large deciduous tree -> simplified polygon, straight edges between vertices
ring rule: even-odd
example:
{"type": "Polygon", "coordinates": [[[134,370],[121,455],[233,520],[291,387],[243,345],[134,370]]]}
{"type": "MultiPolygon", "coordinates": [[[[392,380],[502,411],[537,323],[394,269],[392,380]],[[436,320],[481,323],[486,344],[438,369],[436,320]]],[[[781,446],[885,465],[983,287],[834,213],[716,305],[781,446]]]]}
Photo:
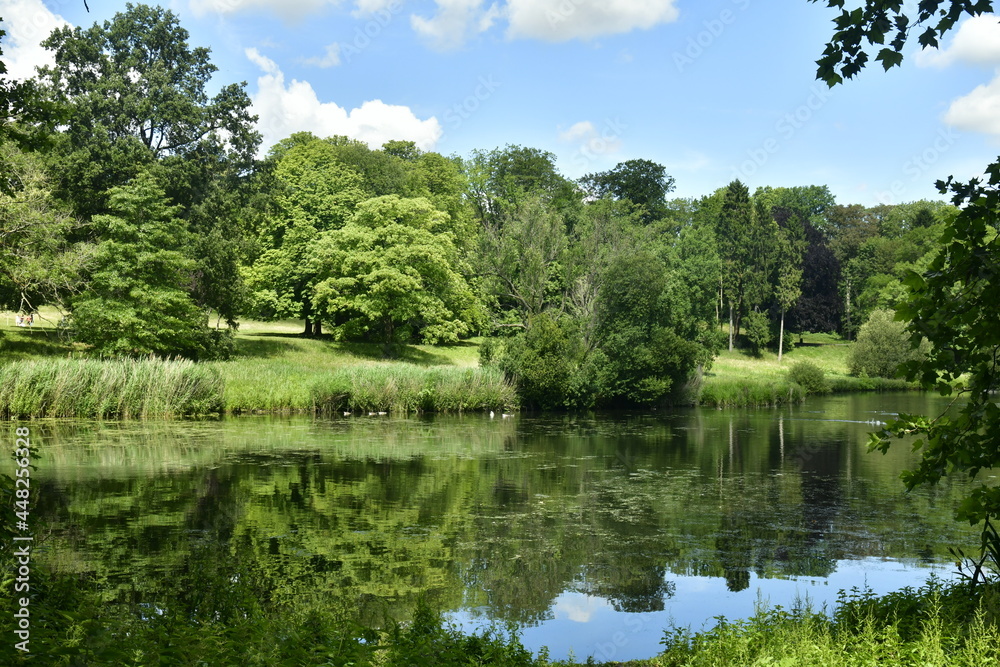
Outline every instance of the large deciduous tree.
{"type": "Polygon", "coordinates": [[[588,174],[580,179],[580,184],[591,197],[598,198],[610,197],[619,200],[628,200],[642,208],[642,219],[645,224],[664,218],[667,213],[666,195],[674,189],[675,179],[667,174],[664,166],[649,160],[641,159],[633,159],[618,164],[611,170],[588,174]]]}
{"type": "Polygon", "coordinates": [[[53,132],[49,161],[55,193],[82,219],[109,212],[109,190],[129,182],[143,171],[154,175],[191,233],[191,257],[196,261],[189,290],[200,307],[214,310],[233,327],[244,295],[238,266],[243,254],[243,218],[248,205],[259,137],[244,83],[223,85],[214,96],[209,93],[216,68],[209,60],[209,49],[189,46],[187,33],[174,13],[159,7],[127,4],[125,11],[89,28],[58,27],[42,44],[52,52],[56,65],[39,68],[39,91],[51,111],[49,119],[53,132]]]}
{"type": "Polygon", "coordinates": [[[208,96],[209,81],[217,68],[209,61],[209,48],[188,46],[188,32],[180,26],[178,17],[166,9],[128,3],[125,10],[99,26],[57,28],[42,44],[54,53],[55,66],[40,68],[39,78],[48,95],[61,107],[59,119],[73,119],[61,129],[53,156],[59,178],[60,194],[74,205],[76,212],[84,217],[105,211],[108,189],[123,184],[156,161],[174,157],[193,157],[222,148],[230,158],[249,165],[260,139],[252,127],[251,103],[242,83],[225,85],[213,98],[208,96]]]}
{"type": "Polygon", "coordinates": [[[410,199],[390,195],[364,201],[343,227],[322,233],[308,250],[307,269],[316,279],[312,304],[316,316],[329,325],[337,338],[377,340],[388,350],[391,345],[418,339],[426,343],[456,342],[482,320],[475,297],[459,270],[461,262],[448,227],[448,215],[436,210],[425,198],[410,199]]]}
{"type": "Polygon", "coordinates": [[[63,299],[79,288],[81,263],[87,252],[76,252],[67,239],[79,226],[52,195],[41,160],[37,155],[21,150],[10,142],[0,144],[0,161],[6,168],[6,188],[0,191],[0,305],[13,310],[35,311],[41,303],[55,303],[64,306],[63,299]]]}
{"type": "Polygon", "coordinates": [[[733,350],[735,339],[739,336],[744,310],[758,310],[770,294],[771,274],[774,267],[776,226],[765,203],[752,201],[745,185],[737,180],[730,183],[726,189],[716,229],[718,244],[723,263],[723,288],[729,307],[729,349],[733,350]]]}
{"type": "Polygon", "coordinates": [[[261,253],[244,273],[250,293],[247,313],[262,319],[287,318],[301,318],[305,320],[305,336],[321,333],[313,311],[313,288],[317,280],[306,262],[310,247],[322,232],[342,227],[358,205],[366,199],[362,178],[339,160],[335,145],[307,134],[298,134],[275,146],[270,157],[277,162],[274,168],[274,211],[262,223],[258,231],[261,253]]]}

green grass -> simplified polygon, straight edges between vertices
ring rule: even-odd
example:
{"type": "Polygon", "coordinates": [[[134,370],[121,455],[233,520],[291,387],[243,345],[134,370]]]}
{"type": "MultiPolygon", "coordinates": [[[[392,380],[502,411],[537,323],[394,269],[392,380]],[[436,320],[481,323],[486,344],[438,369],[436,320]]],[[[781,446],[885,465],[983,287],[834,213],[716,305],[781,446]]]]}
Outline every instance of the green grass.
{"type": "Polygon", "coordinates": [[[813,611],[806,606],[784,611],[781,607],[759,609],[751,619],[732,622],[721,619],[712,630],[695,633],[685,629],[674,629],[666,633],[664,653],[649,661],[637,661],[634,665],[677,666],[726,665],[802,665],[975,666],[1000,663],[1000,628],[997,623],[1000,610],[1000,587],[996,584],[982,587],[972,596],[966,584],[943,585],[932,580],[919,589],[906,589],[880,597],[864,592],[842,593],[839,605],[831,616],[813,611]]]}
{"type": "Polygon", "coordinates": [[[393,348],[389,359],[381,345],[302,338],[300,322],[243,322],[235,341],[236,355],[231,360],[193,364],[189,362],[111,362],[57,357],[85,355],[82,347],[62,340],[56,327],[59,314],[43,312],[32,329],[14,327],[13,314],[1,313],[0,377],[6,382],[0,393],[0,414],[11,416],[125,418],[212,413],[373,411],[378,412],[459,412],[481,410],[511,410],[518,404],[515,389],[495,370],[478,368],[478,339],[444,346],[402,345],[393,348]],[[174,384],[193,372],[191,366],[213,378],[215,398],[210,407],[187,404],[174,384]]]}
{"type": "Polygon", "coordinates": [[[759,407],[803,400],[805,393],[802,388],[789,382],[787,377],[788,371],[796,362],[807,361],[823,370],[831,389],[835,393],[862,391],[893,391],[918,388],[915,384],[900,379],[866,378],[851,377],[848,373],[847,361],[853,343],[831,334],[802,334],[803,345],[798,345],[799,336],[792,334],[791,339],[797,346],[783,355],[779,363],[776,353],[767,351],[756,357],[743,350],[724,351],[717,357],[709,371],[705,373],[699,401],[702,405],[717,407],[759,407]]]}
{"type": "MultiPolygon", "coordinates": [[[[479,338],[443,346],[397,345],[387,359],[380,344],[336,342],[328,338],[302,338],[302,321],[257,322],[243,320],[235,341],[236,356],[230,360],[200,364],[217,372],[224,387],[223,410],[229,413],[326,411],[424,412],[431,411],[508,410],[518,405],[514,389],[493,371],[478,368],[479,338]]],[[[904,381],[848,376],[847,360],[852,344],[830,334],[803,334],[801,346],[798,335],[789,335],[797,345],[778,362],[776,353],[764,352],[757,358],[741,350],[723,351],[702,379],[697,401],[712,407],[762,407],[802,401],[807,392],[788,380],[788,369],[797,362],[807,361],[822,369],[833,392],[882,391],[915,388],[904,381]]],[[[0,359],[5,363],[86,353],[81,345],[68,343],[57,334],[58,312],[43,309],[32,330],[14,327],[13,313],[0,313],[0,359]]],[[[4,402],[0,411],[13,409],[4,402]]]]}
{"type": "Polygon", "coordinates": [[[183,360],[169,361],[158,359],[126,360],[101,360],[48,358],[23,361],[0,366],[0,416],[5,418],[46,417],[72,417],[102,419],[123,419],[214,414],[222,411],[223,387],[221,377],[214,369],[183,360]]]}

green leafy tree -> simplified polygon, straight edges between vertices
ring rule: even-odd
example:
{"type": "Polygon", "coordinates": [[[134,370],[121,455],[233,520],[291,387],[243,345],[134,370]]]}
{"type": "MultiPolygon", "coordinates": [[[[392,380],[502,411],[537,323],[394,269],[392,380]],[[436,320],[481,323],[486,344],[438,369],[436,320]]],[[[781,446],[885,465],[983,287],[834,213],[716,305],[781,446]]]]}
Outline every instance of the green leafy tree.
{"type": "Polygon", "coordinates": [[[851,375],[890,378],[895,377],[904,363],[912,359],[921,359],[926,352],[926,342],[920,350],[911,348],[906,322],[894,319],[894,313],[887,309],[874,309],[866,323],[862,325],[848,359],[848,367],[851,375]]]}
{"type": "Polygon", "coordinates": [[[648,251],[639,250],[633,253],[617,256],[603,276],[598,301],[597,347],[603,358],[597,369],[600,404],[628,403],[642,405],[654,405],[668,399],[689,377],[699,360],[699,345],[680,336],[671,324],[672,308],[670,277],[664,262],[648,251]]]}
{"type": "Polygon", "coordinates": [[[639,210],[631,202],[608,199],[600,199],[587,204],[579,222],[567,239],[565,261],[567,268],[566,310],[577,323],[585,345],[589,351],[595,344],[598,296],[603,277],[608,268],[617,257],[633,252],[640,247],[652,245],[653,239],[651,230],[642,226],[639,210]]]}
{"type": "Polygon", "coordinates": [[[724,295],[728,301],[729,319],[729,351],[733,350],[744,293],[744,277],[749,268],[745,260],[746,240],[752,223],[753,211],[748,189],[737,179],[730,183],[725,191],[716,227],[719,249],[723,264],[722,282],[724,295]]]}
{"type": "Polygon", "coordinates": [[[802,295],[803,263],[808,244],[806,238],[805,221],[798,215],[789,210],[775,207],[773,214],[779,226],[777,254],[777,278],[775,286],[775,295],[780,311],[779,339],[778,344],[778,362],[782,359],[784,347],[785,316],[787,311],[794,306],[802,295]]]}
{"type": "Polygon", "coordinates": [[[228,84],[210,99],[207,91],[212,74],[218,69],[210,62],[208,48],[188,46],[188,32],[180,26],[178,17],[168,10],[128,3],[125,12],[89,29],[65,27],[56,29],[42,44],[54,53],[55,66],[40,68],[39,79],[48,97],[59,105],[59,120],[73,118],[60,132],[52,157],[61,196],[73,204],[75,212],[84,217],[105,211],[108,189],[122,184],[157,160],[198,156],[221,148],[228,157],[249,166],[260,139],[252,127],[251,103],[242,84],[228,84]]]}
{"type": "Polygon", "coordinates": [[[502,217],[521,207],[527,199],[537,199],[543,202],[546,208],[550,208],[572,222],[581,208],[581,194],[573,183],[560,174],[555,165],[555,155],[538,149],[512,145],[490,151],[474,151],[465,166],[468,190],[467,195],[476,218],[482,226],[497,226],[502,223],[502,217]]]}
{"type": "Polygon", "coordinates": [[[426,343],[456,342],[481,321],[478,303],[460,271],[460,259],[451,234],[447,231],[448,215],[437,210],[425,199],[407,199],[390,195],[364,201],[342,228],[324,232],[309,246],[306,269],[316,280],[312,302],[313,309],[338,338],[370,339],[382,342],[388,352],[392,344],[418,339],[426,343]]]}
{"type": "Polygon", "coordinates": [[[262,319],[287,318],[301,318],[305,320],[304,335],[320,334],[319,320],[313,313],[313,289],[317,281],[306,260],[311,245],[322,232],[343,227],[357,205],[365,200],[362,178],[338,159],[336,147],[309,134],[298,134],[276,145],[270,154],[274,165],[273,212],[262,221],[258,229],[258,242],[263,251],[244,272],[250,295],[246,313],[262,319]]]}
{"type": "Polygon", "coordinates": [[[591,197],[598,198],[609,197],[620,200],[628,200],[642,208],[642,221],[647,224],[665,217],[667,213],[666,195],[674,189],[675,179],[667,174],[664,166],[649,160],[635,159],[620,163],[609,171],[587,174],[578,181],[591,197]]]}
{"type": "Polygon", "coordinates": [[[751,310],[744,318],[745,333],[748,340],[751,344],[754,355],[760,356],[761,352],[772,339],[770,324],[766,315],[758,310],[751,310]]]}
{"type": "Polygon", "coordinates": [[[69,236],[80,227],[52,195],[42,161],[37,155],[23,151],[11,143],[0,144],[0,160],[7,168],[9,189],[0,192],[0,304],[12,310],[35,311],[41,303],[53,303],[65,306],[64,302],[80,284],[81,261],[87,253],[69,242],[69,236]]]}
{"type": "Polygon", "coordinates": [[[505,341],[502,352],[497,363],[503,372],[516,383],[522,403],[525,407],[547,410],[571,407],[581,398],[586,403],[592,402],[593,397],[576,397],[574,390],[579,381],[580,365],[584,354],[582,339],[567,318],[558,318],[556,313],[546,312],[530,317],[523,332],[505,341]]]}
{"type": "MultiPolygon", "coordinates": [[[[897,309],[901,317],[910,320],[911,342],[915,347],[922,338],[927,338],[933,348],[924,360],[906,363],[906,377],[919,380],[927,387],[936,387],[945,395],[957,392],[967,400],[956,415],[941,415],[934,419],[904,414],[872,437],[871,447],[886,451],[894,437],[917,435],[921,459],[916,469],[903,475],[908,488],[939,482],[945,475],[956,474],[976,478],[980,472],[1000,467],[1000,410],[994,395],[1000,384],[996,350],[1000,349],[1000,329],[996,320],[996,296],[1000,287],[1000,249],[996,230],[1000,224],[1000,158],[984,169],[985,178],[957,184],[952,178],[937,183],[940,192],[953,192],[952,202],[962,209],[940,238],[944,246],[924,275],[912,273],[906,279],[911,297],[897,309]]],[[[855,10],[845,10],[841,1],[829,0],[827,4],[841,8],[833,37],[818,63],[818,77],[832,86],[858,73],[870,58],[866,43],[881,46],[875,58],[887,69],[900,64],[906,39],[918,27],[924,28],[918,39],[921,46],[931,47],[965,15],[976,16],[993,12],[993,2],[970,3],[959,0],[929,0],[919,4],[912,19],[903,3],[866,2],[855,10]],[[883,46],[887,35],[894,35],[888,46],[883,46]]],[[[962,503],[957,517],[983,526],[983,551],[997,554],[1000,548],[993,522],[1000,517],[1000,488],[981,482],[962,503]]]]}
{"type": "Polygon", "coordinates": [[[191,277],[190,293],[200,307],[213,309],[233,327],[245,296],[239,266],[244,250],[242,218],[248,203],[260,136],[252,126],[256,120],[243,84],[220,85],[211,78],[218,68],[210,62],[208,48],[188,46],[189,35],[173,12],[157,7],[129,4],[109,21],[87,28],[60,27],[42,43],[52,52],[56,65],[39,68],[38,87],[51,111],[48,120],[53,129],[49,163],[55,192],[83,220],[108,211],[108,192],[146,171],[156,176],[172,204],[178,205],[177,216],[186,222],[193,246],[190,252],[197,265],[191,277]]]}
{"type": "Polygon", "coordinates": [[[565,257],[567,242],[565,222],[561,215],[546,204],[542,197],[526,197],[514,207],[505,207],[503,214],[486,220],[480,234],[480,251],[477,263],[491,309],[494,314],[494,326],[523,328],[529,318],[538,315],[550,306],[561,306],[565,285],[565,257]]]}
{"type": "MultiPolygon", "coordinates": [[[[0,59],[0,145],[12,141],[24,148],[30,146],[31,138],[30,125],[23,125],[26,116],[36,117],[42,109],[36,94],[36,87],[32,81],[14,81],[6,78],[7,69],[2,59],[0,59]]],[[[11,190],[12,175],[10,170],[13,166],[0,157],[0,193],[10,194],[11,190]]],[[[6,32],[0,27],[0,43],[6,32]]],[[[0,47],[0,57],[4,53],[0,47]]]]}
{"type": "Polygon", "coordinates": [[[725,192],[716,228],[719,248],[723,263],[723,290],[729,305],[729,349],[733,350],[734,342],[739,335],[744,312],[759,309],[771,293],[771,277],[775,260],[775,240],[777,228],[765,199],[752,202],[746,185],[737,180],[730,183],[725,192]]]}
{"type": "Polygon", "coordinates": [[[362,178],[363,188],[369,198],[393,194],[400,195],[405,194],[407,187],[407,170],[405,161],[394,154],[380,150],[373,150],[363,141],[339,135],[324,139],[334,147],[334,156],[362,178]]]}
{"type": "Polygon", "coordinates": [[[207,337],[206,314],[193,302],[187,289],[196,264],[184,251],[189,246],[185,224],[177,217],[177,208],[169,205],[162,190],[152,176],[143,172],[128,185],[113,189],[109,196],[109,204],[112,214],[95,216],[93,224],[101,230],[103,239],[96,247],[90,264],[91,274],[85,291],[72,299],[72,324],[80,341],[90,344],[99,354],[132,356],[152,354],[196,357],[205,352],[207,337]]]}

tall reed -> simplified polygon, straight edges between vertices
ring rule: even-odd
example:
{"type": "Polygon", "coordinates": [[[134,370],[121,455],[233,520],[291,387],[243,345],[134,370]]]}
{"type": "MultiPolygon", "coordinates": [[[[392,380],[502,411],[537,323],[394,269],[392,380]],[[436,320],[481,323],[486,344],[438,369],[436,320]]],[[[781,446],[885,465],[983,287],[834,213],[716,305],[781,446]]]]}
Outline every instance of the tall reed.
{"type": "Polygon", "coordinates": [[[392,364],[348,367],[327,372],[314,379],[311,386],[312,408],[320,412],[347,411],[438,412],[458,412],[480,410],[500,410],[511,409],[517,405],[516,391],[513,385],[506,381],[501,373],[493,369],[428,368],[407,364],[392,364]]]}
{"type": "Polygon", "coordinates": [[[149,358],[106,360],[44,359],[10,363],[0,367],[0,416],[7,418],[44,417],[72,417],[106,419],[125,419],[213,414],[223,412],[223,381],[218,372],[211,368],[189,361],[149,358]]]}
{"type": "Polygon", "coordinates": [[[799,384],[766,378],[758,379],[749,377],[744,379],[714,378],[704,383],[699,400],[700,405],[715,407],[761,407],[774,406],[803,402],[806,392],[799,384]]]}

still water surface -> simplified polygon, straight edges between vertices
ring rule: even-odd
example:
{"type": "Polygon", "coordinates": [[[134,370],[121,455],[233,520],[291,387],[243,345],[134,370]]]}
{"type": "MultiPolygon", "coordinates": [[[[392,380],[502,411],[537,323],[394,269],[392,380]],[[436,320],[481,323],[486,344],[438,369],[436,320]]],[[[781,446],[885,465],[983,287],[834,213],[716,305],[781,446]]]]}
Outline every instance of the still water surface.
{"type": "Polygon", "coordinates": [[[422,595],[467,629],[510,620],[522,628],[522,640],[532,651],[548,645],[552,658],[595,656],[599,660],[651,657],[669,625],[708,627],[718,615],[748,617],[761,599],[787,608],[806,597],[817,607],[835,602],[838,590],[867,586],[879,593],[921,583],[932,573],[952,576],[946,546],[976,537],[950,517],[964,489],[958,481],[906,495],[898,474],[915,460],[902,444],[886,455],[866,453],[866,435],[872,423],[900,411],[937,413],[945,404],[934,395],[882,394],[811,399],[801,407],[749,411],[693,409],[637,414],[498,418],[476,415],[425,418],[351,417],[323,421],[305,417],[250,417],[208,421],[127,423],[55,422],[32,427],[43,456],[34,480],[43,484],[37,509],[50,533],[42,557],[58,570],[91,573],[109,602],[169,605],[169,595],[216,587],[204,572],[226,568],[279,602],[346,607],[363,622],[377,624],[387,615],[406,619],[422,595]]]}

